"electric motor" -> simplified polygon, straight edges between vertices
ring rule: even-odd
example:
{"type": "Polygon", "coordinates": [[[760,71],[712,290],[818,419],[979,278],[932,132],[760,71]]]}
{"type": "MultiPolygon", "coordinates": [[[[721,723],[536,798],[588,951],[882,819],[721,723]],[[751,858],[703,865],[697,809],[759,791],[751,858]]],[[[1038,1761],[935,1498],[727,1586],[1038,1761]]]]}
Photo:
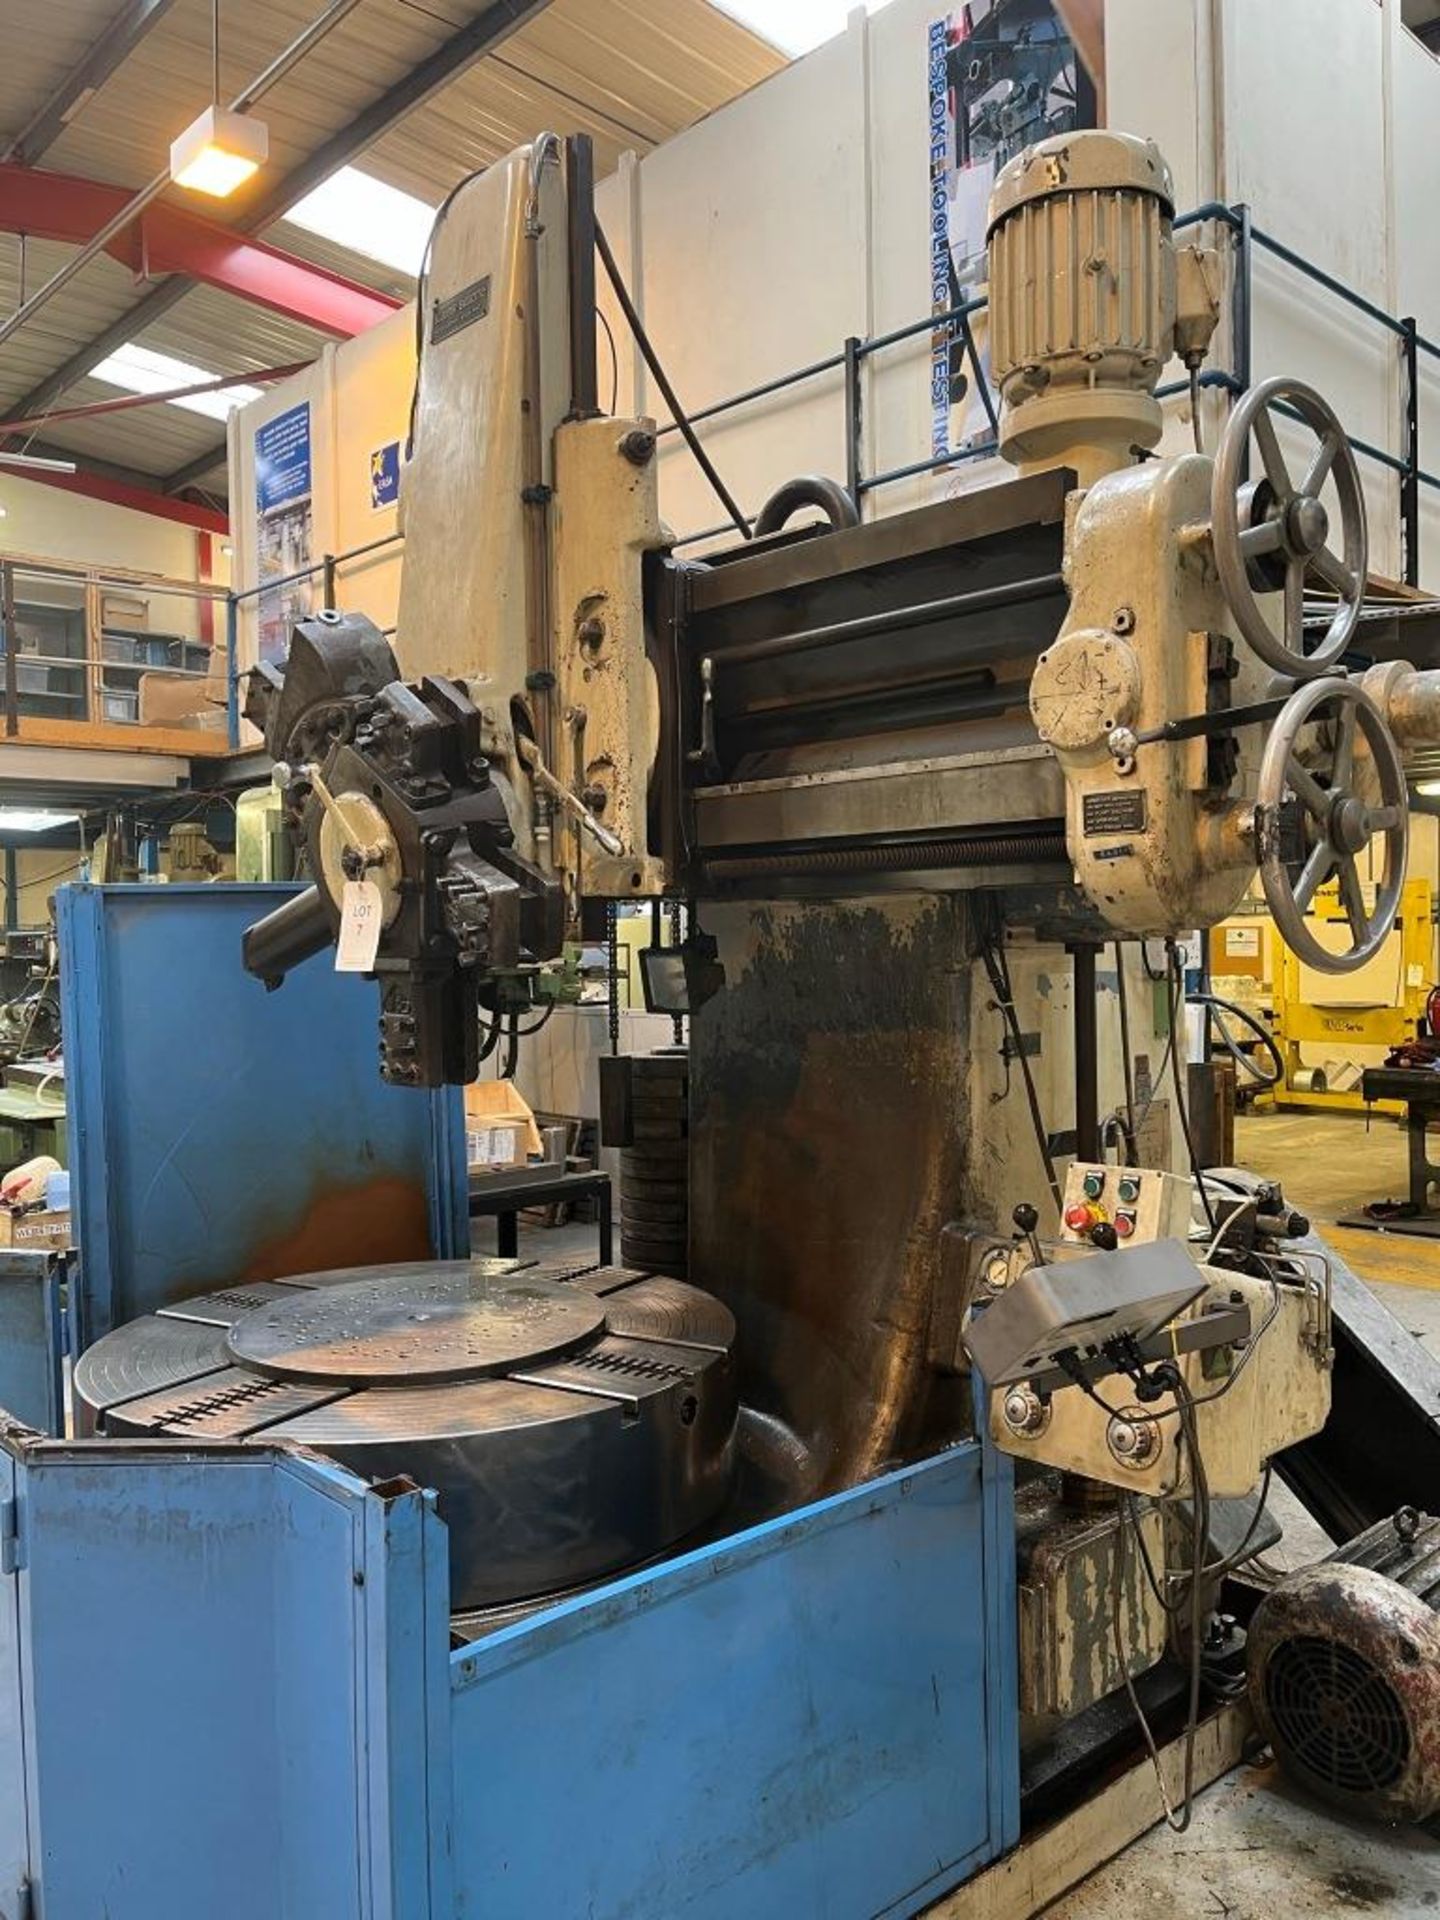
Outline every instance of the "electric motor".
{"type": "Polygon", "coordinates": [[[1249,1687],[1258,1723],[1282,1766],[1301,1784],[1350,1814],[1393,1822],[1430,1819],[1440,1804],[1440,1520],[1407,1507],[1346,1544],[1325,1560],[1286,1577],[1265,1598],[1251,1622],[1248,1646],[1249,1687]]]}
{"type": "Polygon", "coordinates": [[[1083,484],[1104,470],[1130,463],[1132,446],[1151,447],[1160,439],[1163,415],[1153,394],[1176,337],[1176,262],[1171,233],[1175,191],[1168,166],[1153,141],[1115,132],[1094,131],[1053,137],[1018,154],[998,175],[989,202],[989,343],[992,372],[1001,392],[1000,452],[1016,463],[1053,464],[1062,457],[1079,468],[1083,484]]]}

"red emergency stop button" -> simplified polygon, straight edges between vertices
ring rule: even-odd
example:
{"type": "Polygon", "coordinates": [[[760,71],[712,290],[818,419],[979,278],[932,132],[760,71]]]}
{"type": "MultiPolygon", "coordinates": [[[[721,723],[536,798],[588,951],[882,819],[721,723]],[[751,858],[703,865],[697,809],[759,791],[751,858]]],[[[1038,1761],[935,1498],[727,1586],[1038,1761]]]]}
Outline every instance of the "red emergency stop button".
{"type": "Polygon", "coordinates": [[[1066,1210],[1063,1217],[1066,1228],[1078,1232],[1084,1232],[1100,1218],[1098,1209],[1079,1203],[1070,1205],[1066,1210]]]}

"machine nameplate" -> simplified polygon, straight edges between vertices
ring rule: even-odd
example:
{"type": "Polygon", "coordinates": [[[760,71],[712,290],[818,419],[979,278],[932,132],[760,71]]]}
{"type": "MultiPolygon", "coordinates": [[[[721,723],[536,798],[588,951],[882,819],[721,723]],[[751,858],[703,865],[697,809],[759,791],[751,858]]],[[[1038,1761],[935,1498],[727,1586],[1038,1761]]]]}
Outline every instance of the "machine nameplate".
{"type": "Polygon", "coordinates": [[[486,317],[490,309],[491,277],[487,274],[445,299],[433,302],[430,338],[431,345],[439,344],[475,322],[486,317]]]}
{"type": "Polygon", "coordinates": [[[1091,793],[1083,795],[1083,832],[1086,837],[1122,832],[1143,832],[1146,824],[1146,796],[1143,787],[1125,790],[1091,793]]]}

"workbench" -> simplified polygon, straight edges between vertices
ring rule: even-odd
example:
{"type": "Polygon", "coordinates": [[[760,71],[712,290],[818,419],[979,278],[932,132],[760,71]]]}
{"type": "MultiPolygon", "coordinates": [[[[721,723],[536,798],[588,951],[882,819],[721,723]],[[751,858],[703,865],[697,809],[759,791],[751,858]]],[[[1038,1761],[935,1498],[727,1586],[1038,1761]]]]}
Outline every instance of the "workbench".
{"type": "Polygon", "coordinates": [[[521,1209],[568,1202],[590,1195],[596,1197],[599,1220],[599,1263],[604,1266],[613,1262],[612,1191],[609,1174],[598,1170],[568,1171],[555,1164],[509,1168],[493,1172],[473,1170],[469,1176],[469,1212],[471,1217],[491,1215],[497,1217],[497,1251],[502,1258],[518,1257],[518,1215],[521,1209]]]}
{"type": "Polygon", "coordinates": [[[66,1108],[63,1100],[36,1094],[27,1089],[0,1086],[0,1172],[39,1154],[48,1153],[64,1164],[66,1160],[66,1108]]]}

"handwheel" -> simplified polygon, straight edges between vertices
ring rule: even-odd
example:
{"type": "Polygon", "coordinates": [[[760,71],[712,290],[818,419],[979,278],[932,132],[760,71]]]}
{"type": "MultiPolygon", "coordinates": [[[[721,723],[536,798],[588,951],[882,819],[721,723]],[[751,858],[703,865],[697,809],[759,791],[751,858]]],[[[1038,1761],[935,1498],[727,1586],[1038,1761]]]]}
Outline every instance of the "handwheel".
{"type": "Polygon", "coordinates": [[[1260,771],[1256,811],[1258,856],[1264,892],[1272,914],[1287,944],[1301,959],[1323,973],[1356,971],[1378,951],[1393,926],[1405,874],[1408,814],[1405,777],[1398,748],[1379,710],[1355,683],[1333,677],[1298,687],[1280,714],[1267,741],[1260,771]],[[1327,951],[1306,926],[1304,914],[1320,885],[1336,875],[1340,900],[1352,939],[1349,949],[1327,951]],[[1367,908],[1356,859],[1378,832],[1385,835],[1385,861],[1373,908],[1367,908]],[[1302,762],[1297,748],[1303,728],[1328,718],[1332,737],[1319,766],[1302,762]],[[1358,791],[1356,759],[1357,732],[1362,734],[1372,756],[1377,802],[1358,791]],[[1299,805],[1302,832],[1296,840],[1282,829],[1282,807],[1290,793],[1299,805]]]}
{"type": "Polygon", "coordinates": [[[1262,660],[1277,671],[1300,680],[1324,673],[1340,659],[1355,630],[1366,586],[1368,557],[1365,505],[1353,449],[1335,413],[1315,390],[1298,381],[1278,376],[1250,390],[1232,412],[1214,465],[1211,504],[1213,548],[1221,585],[1239,630],[1262,660]],[[1276,436],[1274,410],[1282,405],[1300,416],[1318,442],[1298,483],[1292,478],[1276,436]],[[1304,589],[1308,577],[1335,591],[1339,603],[1322,639],[1307,653],[1305,648],[1304,589]],[[1329,544],[1330,517],[1319,496],[1327,478],[1333,476],[1340,502],[1342,550],[1338,555],[1329,544]],[[1284,591],[1283,639],[1276,637],[1257,600],[1257,592],[1284,591]],[[1242,484],[1242,465],[1252,434],[1261,459],[1262,478],[1250,484],[1242,484]]]}

